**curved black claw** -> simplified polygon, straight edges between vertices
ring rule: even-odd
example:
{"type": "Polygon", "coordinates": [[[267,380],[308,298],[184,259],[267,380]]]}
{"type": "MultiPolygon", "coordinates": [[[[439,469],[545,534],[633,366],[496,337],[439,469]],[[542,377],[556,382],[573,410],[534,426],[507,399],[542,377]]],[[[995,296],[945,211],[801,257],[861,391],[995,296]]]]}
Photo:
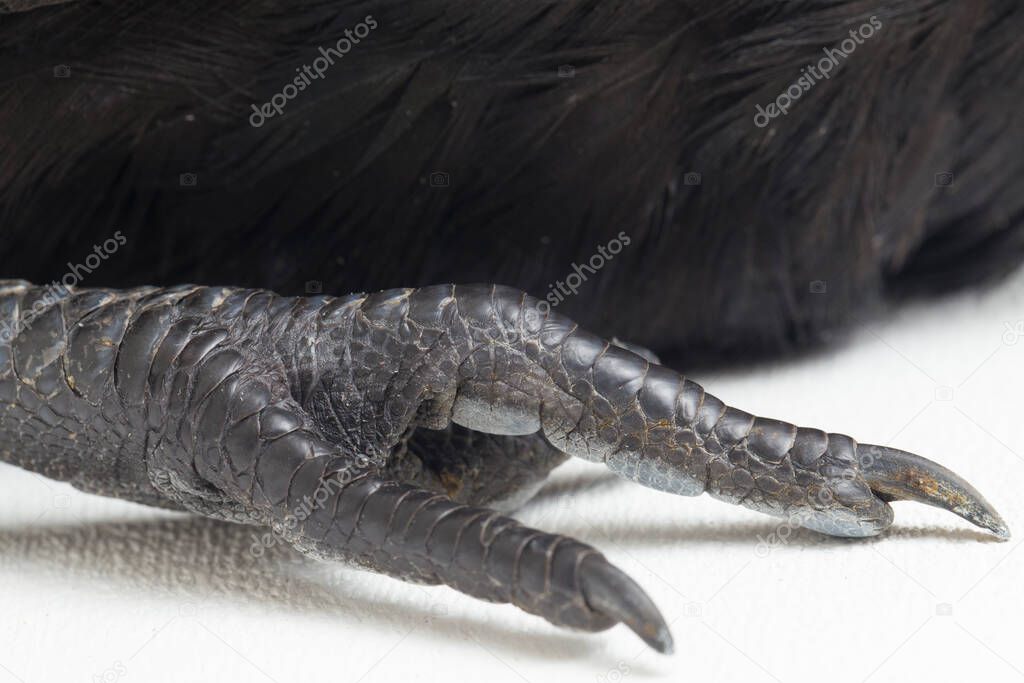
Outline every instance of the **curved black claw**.
{"type": "Polygon", "coordinates": [[[862,444],[857,447],[863,478],[875,494],[887,501],[898,500],[909,500],[943,508],[978,526],[991,531],[1001,538],[1009,538],[1010,534],[1008,527],[990,503],[966,481],[945,467],[919,456],[892,448],[862,444]]]}
{"type": "Polygon", "coordinates": [[[668,627],[655,604],[631,578],[599,556],[591,555],[584,559],[580,566],[581,588],[588,606],[593,610],[625,624],[652,648],[663,654],[672,654],[674,647],[673,640],[668,627]]]}

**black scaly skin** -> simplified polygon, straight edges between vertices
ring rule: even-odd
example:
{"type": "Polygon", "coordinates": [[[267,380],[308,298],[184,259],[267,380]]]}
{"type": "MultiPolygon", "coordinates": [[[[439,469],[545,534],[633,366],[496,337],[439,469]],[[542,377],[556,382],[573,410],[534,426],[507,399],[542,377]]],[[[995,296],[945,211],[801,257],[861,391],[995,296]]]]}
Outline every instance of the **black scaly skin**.
{"type": "Polygon", "coordinates": [[[889,449],[859,446],[850,438],[760,418],[725,406],[690,380],[631,351],[587,333],[562,315],[538,311],[535,300],[518,290],[488,285],[447,285],[338,297],[285,298],[262,290],[201,287],[74,290],[56,302],[38,304],[46,290],[18,281],[0,281],[0,455],[4,460],[91,492],[237,521],[272,526],[302,551],[418,582],[442,583],[482,599],[510,603],[559,625],[597,631],[623,621],[660,652],[671,650],[671,637],[658,611],[640,588],[594,549],[567,537],[531,529],[482,505],[526,496],[565,453],[604,463],[619,475],[654,488],[688,496],[702,493],[780,516],[833,535],[862,536],[878,533],[893,521],[888,499],[908,498],[941,505],[1002,535],[1006,527],[970,485],[933,463],[889,449]],[[922,477],[934,477],[942,486],[922,486],[922,477]],[[27,327],[17,325],[29,310],[34,316],[27,327]],[[945,497],[919,491],[944,487],[945,497]],[[303,500],[321,501],[303,514],[303,500]]]}

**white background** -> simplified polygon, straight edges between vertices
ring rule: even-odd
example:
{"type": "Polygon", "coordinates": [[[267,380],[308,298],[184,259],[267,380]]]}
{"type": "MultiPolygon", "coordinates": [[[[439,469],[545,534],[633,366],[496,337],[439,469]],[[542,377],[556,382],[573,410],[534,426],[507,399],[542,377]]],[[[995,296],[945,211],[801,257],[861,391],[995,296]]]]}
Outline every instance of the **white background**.
{"type": "Polygon", "coordinates": [[[697,377],[713,394],[745,410],[920,453],[952,468],[978,487],[1004,516],[1016,537],[1001,543],[943,510],[897,502],[895,527],[878,539],[852,542],[779,529],[777,521],[705,498],[677,498],[616,480],[599,467],[573,462],[556,472],[551,486],[518,516],[527,523],[575,536],[598,547],[646,588],[671,622],[678,652],[669,658],[650,651],[624,627],[592,635],[562,631],[512,608],[481,603],[443,587],[422,588],[338,566],[305,560],[280,547],[254,559],[250,529],[88,496],[7,466],[0,466],[0,683],[48,681],[313,681],[476,680],[539,683],[546,681],[792,681],[1011,680],[1024,676],[1024,651],[1020,648],[1024,533],[1022,395],[1024,388],[1024,276],[994,290],[904,309],[873,323],[827,354],[752,371],[697,377]]]}

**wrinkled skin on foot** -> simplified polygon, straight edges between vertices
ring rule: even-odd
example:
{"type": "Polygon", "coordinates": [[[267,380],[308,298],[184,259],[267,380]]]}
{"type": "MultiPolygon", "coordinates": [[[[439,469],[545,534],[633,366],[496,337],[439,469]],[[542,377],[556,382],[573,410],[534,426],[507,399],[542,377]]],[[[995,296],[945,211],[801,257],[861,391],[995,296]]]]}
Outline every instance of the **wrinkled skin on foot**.
{"type": "Polygon", "coordinates": [[[5,460],[91,492],[274,528],[300,550],[316,557],[341,560],[410,581],[440,583],[485,600],[508,602],[559,625],[597,632],[622,621],[659,652],[671,651],[672,639],[661,615],[640,587],[592,548],[570,538],[525,527],[494,509],[514,507],[534,493],[550,470],[571,455],[602,463],[624,478],[659,490],[689,496],[705,493],[836,536],[875,536],[893,522],[890,500],[907,499],[941,506],[1001,536],[1009,533],[997,514],[969,484],[937,464],[901,451],[857,444],[852,438],[753,416],[728,406],[651,357],[594,336],[520,291],[492,285],[446,285],[339,297],[284,298],[267,291],[200,287],[73,291],[55,302],[27,282],[0,282],[0,450],[5,460]]]}

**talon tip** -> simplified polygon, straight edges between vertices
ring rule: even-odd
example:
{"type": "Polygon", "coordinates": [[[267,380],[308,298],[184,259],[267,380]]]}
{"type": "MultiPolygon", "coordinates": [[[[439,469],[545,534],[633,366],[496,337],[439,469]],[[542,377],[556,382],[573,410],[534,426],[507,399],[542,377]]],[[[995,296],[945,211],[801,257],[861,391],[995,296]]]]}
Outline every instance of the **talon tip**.
{"type": "Polygon", "coordinates": [[[992,532],[1002,540],[1007,540],[1011,538],[1011,533],[1007,525],[998,514],[993,511],[989,511],[984,517],[979,517],[974,523],[992,532]]]}
{"type": "Polygon", "coordinates": [[[656,614],[656,620],[650,620],[637,624],[625,622],[627,626],[651,648],[662,654],[674,654],[674,642],[671,633],[660,614],[656,614]]]}
{"type": "Polygon", "coordinates": [[[591,556],[585,560],[581,569],[581,586],[584,597],[590,608],[624,624],[653,649],[662,654],[671,654],[674,650],[674,642],[667,624],[654,603],[631,578],[599,556],[591,556]]]}
{"type": "Polygon", "coordinates": [[[656,635],[650,638],[642,638],[646,643],[655,650],[662,654],[670,655],[674,653],[674,642],[670,632],[665,626],[657,630],[656,635]]]}

